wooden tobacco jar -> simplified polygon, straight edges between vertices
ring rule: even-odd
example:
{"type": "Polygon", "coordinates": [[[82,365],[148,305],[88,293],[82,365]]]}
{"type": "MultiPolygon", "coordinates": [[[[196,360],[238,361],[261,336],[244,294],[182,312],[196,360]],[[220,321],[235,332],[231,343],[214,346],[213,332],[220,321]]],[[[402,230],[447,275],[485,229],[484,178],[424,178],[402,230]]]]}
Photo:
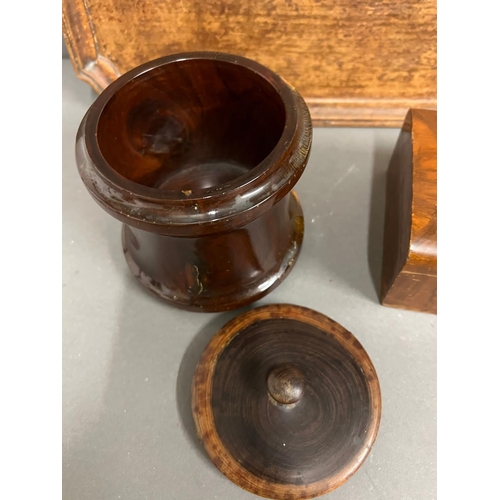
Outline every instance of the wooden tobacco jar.
{"type": "Polygon", "coordinates": [[[237,308],[261,298],[279,284],[289,273],[299,255],[304,227],[301,207],[292,189],[302,173],[308,160],[312,137],[311,118],[302,97],[280,77],[262,65],[242,57],[222,53],[194,52],[169,56],[149,62],[126,73],[108,86],[89,109],[78,130],[76,152],[79,172],[87,188],[101,207],[123,223],[123,249],[131,270],[143,285],[172,304],[185,309],[201,311],[219,311],[237,308]]]}
{"type": "Polygon", "coordinates": [[[287,304],[278,304],[256,308],[233,319],[214,336],[201,356],[193,378],[192,391],[192,409],[198,435],[212,461],[228,478],[241,487],[263,497],[284,500],[304,499],[319,496],[340,486],[357,471],[370,452],[375,441],[381,418],[381,393],[376,371],[369,357],[357,339],[340,325],[322,314],[306,308],[287,304]]]}

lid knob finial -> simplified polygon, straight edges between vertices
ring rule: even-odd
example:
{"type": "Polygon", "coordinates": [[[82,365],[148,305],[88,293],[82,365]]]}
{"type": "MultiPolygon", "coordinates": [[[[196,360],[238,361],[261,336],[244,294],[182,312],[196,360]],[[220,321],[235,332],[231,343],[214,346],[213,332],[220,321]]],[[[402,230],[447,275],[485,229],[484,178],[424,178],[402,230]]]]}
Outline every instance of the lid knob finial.
{"type": "Polygon", "coordinates": [[[303,396],[305,381],[304,376],[300,370],[288,364],[284,364],[278,366],[271,371],[268,377],[267,382],[269,393],[278,403],[285,404],[292,404],[298,401],[303,396]]]}

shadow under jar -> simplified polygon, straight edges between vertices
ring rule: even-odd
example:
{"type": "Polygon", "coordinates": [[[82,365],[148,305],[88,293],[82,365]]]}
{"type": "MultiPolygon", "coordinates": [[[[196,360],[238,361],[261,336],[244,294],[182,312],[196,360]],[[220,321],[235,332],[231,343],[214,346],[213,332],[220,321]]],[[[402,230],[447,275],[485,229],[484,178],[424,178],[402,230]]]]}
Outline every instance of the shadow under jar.
{"type": "Polygon", "coordinates": [[[253,61],[229,54],[198,52],[174,55],[151,61],[123,75],[105,89],[85,115],[77,135],[76,155],[79,172],[87,188],[100,206],[123,223],[123,248],[129,267],[142,284],[172,304],[189,310],[216,311],[235,309],[259,299],[279,284],[291,270],[299,253],[304,230],[302,210],[292,188],[302,174],[308,160],[312,137],[310,114],[301,96],[275,73],[253,61]]]}

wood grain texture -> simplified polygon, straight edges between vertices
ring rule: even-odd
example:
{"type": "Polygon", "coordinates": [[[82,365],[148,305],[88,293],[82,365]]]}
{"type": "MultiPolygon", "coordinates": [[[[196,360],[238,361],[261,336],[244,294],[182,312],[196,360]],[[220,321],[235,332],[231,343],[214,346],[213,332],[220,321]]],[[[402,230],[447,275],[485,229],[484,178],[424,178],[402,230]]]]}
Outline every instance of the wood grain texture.
{"type": "Polygon", "coordinates": [[[300,400],[304,394],[305,380],[304,374],[295,366],[288,363],[275,366],[271,371],[267,377],[267,386],[269,394],[277,403],[286,404],[293,404],[300,400]]]}
{"type": "Polygon", "coordinates": [[[408,113],[389,166],[387,181],[384,250],[381,293],[382,303],[385,305],[433,313],[437,313],[437,112],[432,110],[424,110],[412,109],[408,113]]]}
{"type": "Polygon", "coordinates": [[[88,190],[100,206],[123,223],[123,249],[131,271],[143,285],[174,306],[197,311],[222,311],[244,306],[262,297],[279,285],[292,269],[300,252],[304,230],[304,220],[299,201],[291,190],[300,177],[308,161],[312,138],[312,127],[309,113],[301,96],[275,73],[253,61],[229,54],[198,52],[162,58],[147,63],[121,76],[101,93],[83,118],[77,137],[76,158],[80,175],[88,190]]]}
{"type": "Polygon", "coordinates": [[[190,237],[176,237],[161,235],[124,225],[122,237],[122,244],[125,257],[131,271],[143,286],[173,306],[196,312],[211,312],[231,310],[247,305],[265,296],[277,287],[290,273],[299,257],[303,239],[304,222],[302,210],[296,194],[292,192],[258,218],[233,231],[190,237]]]}
{"type": "Polygon", "coordinates": [[[436,0],[205,0],[163,0],[63,0],[63,30],[69,53],[78,76],[99,92],[121,74],[149,60],[179,52],[205,50],[236,53],[258,61],[274,70],[297,88],[310,108],[314,124],[318,126],[401,126],[408,108],[434,108],[436,103],[436,0]]]}
{"type": "Polygon", "coordinates": [[[216,334],[203,353],[194,375],[192,390],[192,408],[198,434],[214,464],[230,479],[241,487],[263,497],[290,500],[316,497],[340,486],[356,472],[368,455],[375,441],[381,419],[381,394],[376,372],[367,354],[354,336],[337,323],[318,312],[302,307],[284,304],[260,307],[236,317],[216,334]],[[269,378],[281,370],[280,378],[290,379],[300,390],[300,397],[289,404],[281,404],[269,393],[269,378]]]}

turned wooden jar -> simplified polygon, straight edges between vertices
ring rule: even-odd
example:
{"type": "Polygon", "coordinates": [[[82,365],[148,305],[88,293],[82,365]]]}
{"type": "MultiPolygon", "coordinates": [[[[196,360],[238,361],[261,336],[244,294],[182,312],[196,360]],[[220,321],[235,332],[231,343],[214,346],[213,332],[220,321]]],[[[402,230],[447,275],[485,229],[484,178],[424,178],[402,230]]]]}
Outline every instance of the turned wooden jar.
{"type": "Polygon", "coordinates": [[[299,255],[304,229],[302,210],[292,188],[302,174],[308,160],[312,137],[310,115],[302,97],[275,73],[255,62],[239,56],[217,53],[198,52],[168,56],[149,62],[126,73],[106,88],[86,113],[77,135],[76,155],[79,172],[87,188],[101,207],[123,223],[123,248],[129,267],[143,285],[172,304],[189,310],[218,311],[232,309],[255,301],[275,288],[289,273],[299,255]]]}

